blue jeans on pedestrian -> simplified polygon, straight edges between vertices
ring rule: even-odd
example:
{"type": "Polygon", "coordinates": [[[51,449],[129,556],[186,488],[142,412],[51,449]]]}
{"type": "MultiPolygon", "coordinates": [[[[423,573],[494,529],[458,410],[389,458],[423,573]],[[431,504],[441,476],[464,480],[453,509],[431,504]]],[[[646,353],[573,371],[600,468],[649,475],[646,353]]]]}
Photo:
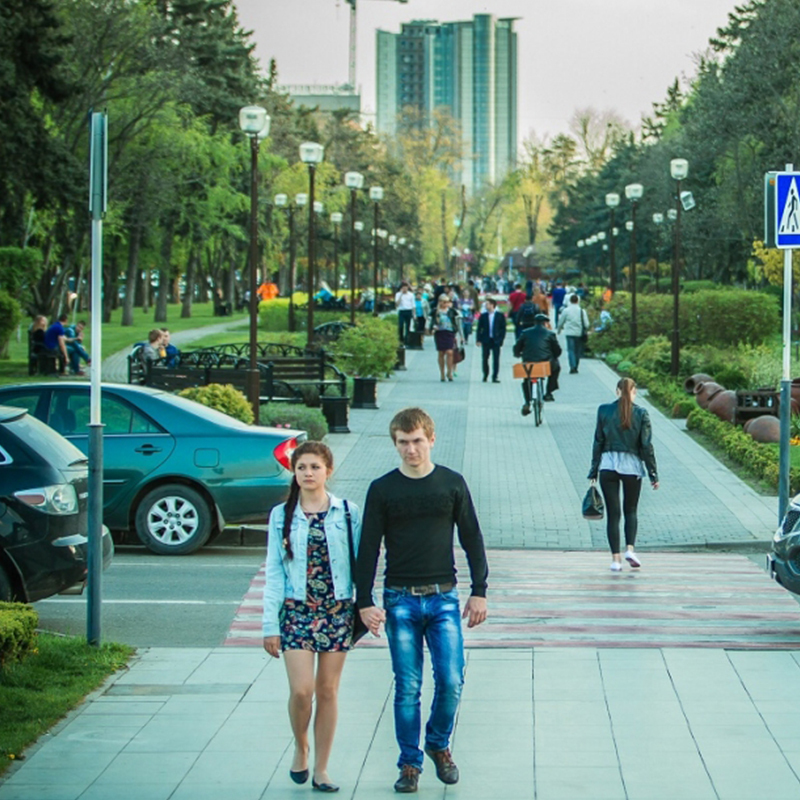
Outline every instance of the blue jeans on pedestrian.
{"type": "Polygon", "coordinates": [[[434,675],[434,696],[425,732],[425,747],[434,750],[448,749],[464,680],[464,648],[457,591],[421,596],[386,588],[383,595],[386,618],[385,628],[390,650],[395,681],[394,713],[396,738],[400,749],[398,768],[408,764],[422,770],[423,752],[419,747],[421,730],[421,707],[420,700],[423,672],[423,640],[428,644],[434,675]]]}
{"type": "Polygon", "coordinates": [[[570,370],[577,370],[583,350],[583,343],[580,336],[570,336],[566,336],[568,361],[570,370]]]}

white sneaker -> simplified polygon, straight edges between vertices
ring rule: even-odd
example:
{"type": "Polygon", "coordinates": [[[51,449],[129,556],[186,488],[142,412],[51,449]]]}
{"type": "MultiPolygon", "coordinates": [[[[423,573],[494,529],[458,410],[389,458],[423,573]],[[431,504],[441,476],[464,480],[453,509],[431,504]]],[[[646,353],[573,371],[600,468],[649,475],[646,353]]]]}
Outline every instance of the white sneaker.
{"type": "Polygon", "coordinates": [[[613,572],[621,572],[622,570],[622,565],[621,563],[613,560],[610,566],[610,570],[613,572]]]}
{"type": "Polygon", "coordinates": [[[626,551],[625,558],[629,563],[632,568],[637,568],[641,567],[641,563],[638,557],[634,551],[626,551]]]}

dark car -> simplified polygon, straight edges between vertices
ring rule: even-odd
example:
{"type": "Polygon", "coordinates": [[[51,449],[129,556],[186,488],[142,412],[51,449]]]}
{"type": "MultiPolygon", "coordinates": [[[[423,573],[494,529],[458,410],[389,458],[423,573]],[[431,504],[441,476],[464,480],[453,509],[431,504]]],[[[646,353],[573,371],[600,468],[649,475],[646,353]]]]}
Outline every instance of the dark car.
{"type": "MultiPolygon", "coordinates": [[[[291,453],[306,436],[305,432],[279,428],[251,426],[197,403],[160,390],[121,384],[102,384],[104,523],[114,532],[135,530],[143,543],[154,552],[164,554],[186,554],[198,550],[226,525],[266,521],[270,508],[285,499],[291,478],[290,465],[291,453]]],[[[20,406],[64,436],[84,453],[88,453],[90,385],[76,382],[53,382],[0,387],[0,403],[20,406]]]]}
{"type": "MultiPolygon", "coordinates": [[[[0,406],[0,601],[32,602],[50,596],[85,581],[87,573],[88,491],[88,463],[84,454],[58,434],[22,409],[0,406]]],[[[107,528],[103,530],[103,564],[105,569],[113,555],[113,544],[107,528]]]]}
{"type": "Polygon", "coordinates": [[[800,494],[797,494],[790,502],[786,513],[773,538],[772,552],[767,555],[767,564],[770,575],[779,583],[793,593],[800,594],[800,494]]]}

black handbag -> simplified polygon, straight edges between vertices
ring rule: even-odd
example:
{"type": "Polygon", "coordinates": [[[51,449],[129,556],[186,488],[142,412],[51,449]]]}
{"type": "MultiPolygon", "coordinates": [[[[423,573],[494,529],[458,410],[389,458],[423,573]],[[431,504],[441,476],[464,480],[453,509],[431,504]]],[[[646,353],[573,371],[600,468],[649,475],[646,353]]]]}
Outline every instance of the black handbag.
{"type": "Polygon", "coordinates": [[[582,502],[582,514],[584,518],[592,520],[602,520],[604,516],[604,504],[601,494],[595,485],[591,484],[582,502]]]}
{"type": "MultiPolygon", "coordinates": [[[[351,581],[355,583],[355,553],[352,530],[352,520],[347,500],[343,500],[348,533],[348,540],[350,563],[351,577],[351,581]]],[[[370,631],[361,618],[357,602],[354,605],[354,623],[352,637],[352,644],[355,645],[370,631]]]]}
{"type": "Polygon", "coordinates": [[[585,345],[588,341],[588,330],[584,318],[585,311],[581,308],[581,330],[580,341],[585,345]]]}

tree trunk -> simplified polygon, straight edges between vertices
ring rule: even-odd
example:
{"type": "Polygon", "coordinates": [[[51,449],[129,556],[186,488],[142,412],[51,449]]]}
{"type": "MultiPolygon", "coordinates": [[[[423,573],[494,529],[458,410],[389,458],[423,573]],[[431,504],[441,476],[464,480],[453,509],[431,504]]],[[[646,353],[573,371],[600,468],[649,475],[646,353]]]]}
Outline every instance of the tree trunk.
{"type": "Polygon", "coordinates": [[[150,269],[146,268],[142,273],[141,278],[142,311],[146,314],[148,312],[150,303],[150,282],[151,278],[150,269]]]}
{"type": "Polygon", "coordinates": [[[141,241],[141,228],[135,225],[130,230],[130,236],[128,254],[128,262],[126,274],[126,282],[125,297],[123,303],[122,326],[132,326],[134,322],[133,310],[137,287],[137,280],[139,272],[138,264],[141,241]]]}
{"type": "Polygon", "coordinates": [[[197,270],[197,264],[199,248],[197,244],[193,242],[188,261],[186,273],[186,283],[184,295],[182,303],[181,318],[190,318],[191,314],[193,297],[195,285],[195,277],[197,270]]]}

